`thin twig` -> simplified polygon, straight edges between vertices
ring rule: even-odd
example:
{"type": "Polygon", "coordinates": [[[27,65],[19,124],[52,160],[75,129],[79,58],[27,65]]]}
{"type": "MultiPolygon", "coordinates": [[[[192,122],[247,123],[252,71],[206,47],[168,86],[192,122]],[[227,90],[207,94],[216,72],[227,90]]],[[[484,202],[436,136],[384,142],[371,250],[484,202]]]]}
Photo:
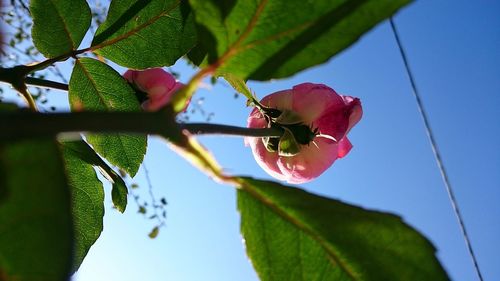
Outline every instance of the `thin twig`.
{"type": "Polygon", "coordinates": [[[64,91],[68,91],[69,89],[68,85],[66,84],[61,83],[44,79],[42,79],[34,77],[26,77],[25,81],[27,85],[36,86],[49,89],[55,89],[64,91]]]}
{"type": "Polygon", "coordinates": [[[411,84],[413,95],[416,101],[418,109],[424,123],[425,129],[438,167],[446,190],[451,204],[458,222],[467,248],[471,258],[477,275],[479,280],[483,281],[483,279],[470,239],[466,230],[465,224],[452,189],[450,181],[448,176],[432,130],[430,124],[428,116],[426,112],[418,90],[416,84],[413,74],[410,68],[406,53],[402,45],[399,34],[396,28],[393,18],[391,16],[390,20],[390,24],[406,70],[408,76],[411,84]]]}
{"type": "Polygon", "coordinates": [[[148,190],[151,200],[151,204],[153,208],[153,214],[156,218],[158,222],[158,227],[161,227],[165,225],[165,221],[162,219],[158,213],[157,208],[157,202],[155,196],[153,192],[153,188],[152,181],[149,174],[149,171],[144,161],[142,164],[142,168],[143,168],[146,180],[148,186],[148,190]]]}

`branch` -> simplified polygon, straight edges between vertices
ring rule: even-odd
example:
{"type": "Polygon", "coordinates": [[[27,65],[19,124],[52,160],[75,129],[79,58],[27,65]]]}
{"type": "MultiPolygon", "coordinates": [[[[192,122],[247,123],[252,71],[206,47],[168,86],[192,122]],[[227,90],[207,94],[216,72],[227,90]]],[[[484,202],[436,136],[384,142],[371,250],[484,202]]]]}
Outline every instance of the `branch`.
{"type": "Polygon", "coordinates": [[[41,87],[51,89],[55,89],[64,91],[68,91],[69,89],[67,84],[65,84],[53,81],[38,78],[32,77],[26,77],[25,81],[28,85],[41,87]]]}
{"type": "Polygon", "coordinates": [[[125,133],[148,134],[153,134],[167,137],[180,129],[189,131],[192,134],[205,134],[226,135],[256,137],[278,137],[282,135],[282,130],[277,128],[268,128],[258,129],[206,123],[179,124],[175,122],[168,122],[168,120],[173,120],[172,113],[166,110],[155,112],[91,112],[57,113],[46,114],[31,112],[6,112],[0,113],[0,140],[18,140],[23,138],[42,137],[51,137],[63,132],[125,133]]]}

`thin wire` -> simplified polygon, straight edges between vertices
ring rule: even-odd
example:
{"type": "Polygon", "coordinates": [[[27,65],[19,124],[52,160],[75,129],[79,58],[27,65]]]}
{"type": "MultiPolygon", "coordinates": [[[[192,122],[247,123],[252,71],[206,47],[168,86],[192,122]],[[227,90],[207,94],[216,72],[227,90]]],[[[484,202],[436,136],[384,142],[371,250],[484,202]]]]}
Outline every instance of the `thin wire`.
{"type": "Polygon", "coordinates": [[[434,136],[432,129],[431,129],[428,116],[425,110],[412,73],[409,64],[406,54],[401,42],[400,37],[392,17],[390,19],[390,24],[396,41],[408,76],[411,84],[413,95],[416,101],[418,109],[423,120],[426,132],[438,167],[446,190],[451,204],[460,227],[464,240],[472,261],[479,280],[484,281],[475,255],[461,214],[444,165],[436,142],[434,136]]]}

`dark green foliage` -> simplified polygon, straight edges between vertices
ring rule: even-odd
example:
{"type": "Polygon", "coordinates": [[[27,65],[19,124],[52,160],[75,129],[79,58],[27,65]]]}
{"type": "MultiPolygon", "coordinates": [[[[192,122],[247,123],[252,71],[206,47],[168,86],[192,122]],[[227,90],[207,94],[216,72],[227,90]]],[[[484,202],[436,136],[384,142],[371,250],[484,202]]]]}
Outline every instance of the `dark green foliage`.
{"type": "Polygon", "coordinates": [[[70,205],[70,192],[65,177],[63,162],[57,146],[54,140],[27,141],[12,143],[0,143],[0,174],[2,178],[0,187],[5,196],[0,202],[0,280],[33,281],[60,281],[69,279],[72,257],[73,232],[70,205]]]}
{"type": "MultiPolygon", "coordinates": [[[[139,111],[140,107],[133,90],[123,78],[117,72],[107,65],[99,61],[88,58],[77,59],[69,84],[69,97],[72,110],[107,111],[139,111]]],[[[97,152],[111,163],[124,170],[132,176],[136,174],[146,152],[147,136],[122,134],[116,134],[101,134],[97,135],[91,134],[87,135],[87,140],[97,152]]]]}
{"type": "Polygon", "coordinates": [[[91,24],[91,12],[86,0],[30,0],[30,10],[33,18],[32,37],[36,48],[45,56],[49,58],[53,58],[70,52],[77,49],[91,24]]]}
{"type": "Polygon", "coordinates": [[[264,80],[287,77],[309,67],[323,63],[355,42],[361,35],[411,1],[409,0],[320,0],[312,1],[290,0],[229,1],[205,0],[190,0],[198,25],[198,31],[202,47],[195,50],[189,57],[196,63],[202,62],[200,52],[206,51],[209,63],[219,64],[218,74],[230,73],[245,79],[264,80]]]}
{"type": "Polygon", "coordinates": [[[274,281],[285,280],[412,280],[448,280],[447,275],[435,257],[435,249],[432,244],[416,231],[411,228],[395,215],[369,210],[346,204],[340,201],[314,195],[297,188],[283,186],[273,182],[255,180],[250,178],[241,178],[243,189],[238,191],[238,205],[242,218],[241,228],[246,244],[247,252],[261,279],[274,281]]]}
{"type": "Polygon", "coordinates": [[[72,199],[72,210],[74,226],[75,242],[72,273],[77,270],[91,247],[99,237],[103,229],[104,203],[104,195],[103,186],[97,177],[93,166],[81,159],[78,153],[77,153],[68,146],[62,146],[66,170],[68,177],[68,182],[71,189],[72,199]]]}
{"type": "Polygon", "coordinates": [[[178,59],[189,51],[196,44],[196,33],[192,14],[189,7],[185,1],[175,0],[116,0],[111,3],[106,21],[98,29],[91,46],[99,54],[125,67],[136,69],[143,69],[147,68],[173,65],[178,59]]]}
{"type": "Polygon", "coordinates": [[[75,141],[68,141],[63,143],[65,150],[69,150],[77,156],[86,163],[98,168],[101,173],[106,179],[112,183],[112,198],[113,204],[117,210],[122,213],[125,211],[127,204],[127,200],[128,190],[126,185],[124,181],[118,173],[117,173],[103,161],[87,143],[82,140],[75,141]]]}

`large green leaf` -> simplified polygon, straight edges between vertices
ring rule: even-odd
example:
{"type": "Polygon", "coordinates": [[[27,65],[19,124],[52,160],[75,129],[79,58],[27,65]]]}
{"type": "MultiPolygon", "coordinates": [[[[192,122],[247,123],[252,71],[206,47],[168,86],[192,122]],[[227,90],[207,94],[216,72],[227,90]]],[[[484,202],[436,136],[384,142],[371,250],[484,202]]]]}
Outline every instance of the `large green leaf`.
{"type": "Polygon", "coordinates": [[[0,280],[33,281],[59,281],[68,280],[71,266],[73,238],[70,201],[70,192],[65,177],[63,162],[57,146],[53,140],[21,141],[14,143],[6,143],[0,144],[0,189],[4,196],[0,203],[0,280]]]}
{"type": "Polygon", "coordinates": [[[115,0],[111,3],[106,21],[99,27],[93,40],[92,47],[97,53],[125,67],[139,69],[172,65],[178,59],[189,51],[196,44],[196,33],[192,14],[188,5],[180,0],[115,0]]]}
{"type": "Polygon", "coordinates": [[[63,143],[65,149],[71,151],[86,163],[98,168],[101,173],[108,181],[112,183],[112,202],[116,209],[122,213],[126,210],[127,202],[128,189],[124,181],[119,174],[118,174],[101,159],[95,152],[85,141],[81,140],[74,140],[72,141],[67,141],[63,143]]]}
{"type": "Polygon", "coordinates": [[[274,281],[323,280],[447,280],[447,275],[436,258],[434,246],[415,230],[406,225],[399,217],[391,214],[368,210],[343,203],[339,201],[311,194],[297,188],[283,186],[274,182],[260,181],[249,178],[240,178],[242,189],[238,191],[238,205],[242,219],[241,229],[246,243],[247,252],[261,279],[274,281]]]}
{"type": "Polygon", "coordinates": [[[72,209],[75,234],[75,251],[73,259],[73,273],[77,270],[91,247],[99,237],[103,229],[104,203],[104,195],[103,186],[97,177],[93,166],[82,160],[78,154],[67,145],[62,146],[68,180],[72,195],[72,209]]]}
{"type": "MultiPolygon", "coordinates": [[[[245,79],[265,80],[290,76],[304,69],[324,62],[356,41],[361,35],[411,1],[412,0],[323,0],[307,1],[299,0],[267,0],[245,1],[229,0],[225,1],[211,0],[189,0],[199,25],[198,32],[203,49],[208,53],[208,61],[218,67],[218,74],[231,73],[245,79]]],[[[196,48],[190,56],[197,64],[202,57],[200,48],[196,48]]]]}
{"type": "Polygon", "coordinates": [[[43,55],[50,58],[56,57],[63,54],[67,54],[72,51],[77,49],[91,24],[91,12],[86,0],[30,0],[30,11],[33,18],[32,36],[34,44],[43,55]]]}
{"type": "MultiPolygon", "coordinates": [[[[83,58],[77,60],[70,79],[69,88],[69,99],[72,110],[109,111],[140,111],[140,106],[133,90],[128,84],[115,70],[100,61],[88,58],[83,58]]],[[[87,140],[100,155],[107,159],[110,163],[119,167],[128,172],[132,177],[136,174],[146,152],[147,137],[142,135],[132,135],[117,133],[115,134],[101,134],[97,135],[91,134],[87,135],[87,140]]]]}

